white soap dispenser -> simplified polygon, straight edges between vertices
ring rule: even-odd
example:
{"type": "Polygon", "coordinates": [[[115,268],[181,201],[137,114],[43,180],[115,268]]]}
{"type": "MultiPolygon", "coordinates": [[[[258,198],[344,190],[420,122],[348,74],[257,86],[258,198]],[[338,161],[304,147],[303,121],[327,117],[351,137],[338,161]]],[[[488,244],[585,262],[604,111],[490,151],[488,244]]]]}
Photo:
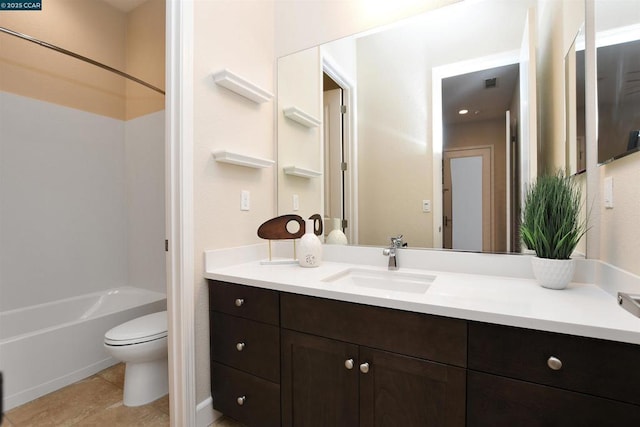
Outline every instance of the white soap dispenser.
{"type": "Polygon", "coordinates": [[[305,221],[305,233],[300,240],[298,252],[298,257],[299,265],[303,267],[316,267],[320,265],[322,257],[322,244],[318,237],[314,234],[314,228],[315,222],[312,218],[305,221]]]}
{"type": "Polygon", "coordinates": [[[341,222],[342,222],[340,218],[333,218],[332,222],[333,224],[333,228],[328,235],[326,240],[327,244],[332,244],[345,245],[349,243],[346,236],[343,232],[341,228],[341,222]]]}

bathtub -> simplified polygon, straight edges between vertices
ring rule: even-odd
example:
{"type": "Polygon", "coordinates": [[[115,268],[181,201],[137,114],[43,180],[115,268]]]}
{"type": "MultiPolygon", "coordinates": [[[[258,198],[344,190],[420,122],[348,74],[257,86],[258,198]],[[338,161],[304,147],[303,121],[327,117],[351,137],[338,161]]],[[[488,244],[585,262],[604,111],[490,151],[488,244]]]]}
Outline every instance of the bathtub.
{"type": "Polygon", "coordinates": [[[166,309],[166,295],[133,287],[122,287],[0,313],[0,369],[4,377],[4,407],[5,411],[94,374],[116,363],[103,347],[104,334],[111,328],[136,317],[166,309]]]}

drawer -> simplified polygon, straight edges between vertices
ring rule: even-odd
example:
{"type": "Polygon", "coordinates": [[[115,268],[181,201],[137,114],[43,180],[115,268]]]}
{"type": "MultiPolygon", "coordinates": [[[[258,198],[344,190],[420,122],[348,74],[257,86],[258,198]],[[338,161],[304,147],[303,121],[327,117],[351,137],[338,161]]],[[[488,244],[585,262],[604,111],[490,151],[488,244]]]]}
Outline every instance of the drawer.
{"type": "Polygon", "coordinates": [[[407,355],[465,367],[467,352],[467,330],[466,321],[404,311],[292,294],[281,293],[281,317],[282,327],[290,329],[407,355]]]}
{"type": "Polygon", "coordinates": [[[591,394],[640,405],[640,370],[638,366],[640,359],[640,346],[622,343],[512,327],[469,322],[469,344],[468,367],[475,370],[591,394]],[[551,357],[558,359],[562,366],[557,370],[551,369],[548,364],[551,357]]]}
{"type": "Polygon", "coordinates": [[[255,426],[265,427],[272,426],[280,426],[280,389],[279,385],[217,363],[212,363],[211,378],[211,389],[214,409],[223,413],[250,427],[255,426]],[[244,397],[240,405],[238,399],[244,397]]]}
{"type": "Polygon", "coordinates": [[[270,381],[280,383],[280,336],[279,327],[211,311],[210,323],[211,327],[211,359],[261,377],[270,381]]]}
{"type": "Polygon", "coordinates": [[[209,280],[209,295],[210,309],[240,317],[263,322],[275,325],[279,325],[279,303],[278,292],[276,291],[248,286],[233,284],[219,281],[209,280]]]}
{"type": "Polygon", "coordinates": [[[472,371],[468,371],[467,386],[467,425],[471,427],[518,426],[562,427],[569,426],[640,426],[640,407],[630,404],[537,384],[472,371]]]}

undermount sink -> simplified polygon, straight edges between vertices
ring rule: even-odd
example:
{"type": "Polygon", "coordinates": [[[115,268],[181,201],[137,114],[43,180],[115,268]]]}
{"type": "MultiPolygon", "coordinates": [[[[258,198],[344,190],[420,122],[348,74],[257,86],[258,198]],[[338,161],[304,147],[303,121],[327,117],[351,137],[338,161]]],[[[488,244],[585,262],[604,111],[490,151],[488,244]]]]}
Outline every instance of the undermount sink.
{"type": "Polygon", "coordinates": [[[436,278],[434,275],[394,271],[366,269],[367,268],[349,268],[336,274],[326,277],[321,281],[337,284],[349,285],[374,289],[413,293],[422,293],[426,292],[430,285],[436,278]]]}

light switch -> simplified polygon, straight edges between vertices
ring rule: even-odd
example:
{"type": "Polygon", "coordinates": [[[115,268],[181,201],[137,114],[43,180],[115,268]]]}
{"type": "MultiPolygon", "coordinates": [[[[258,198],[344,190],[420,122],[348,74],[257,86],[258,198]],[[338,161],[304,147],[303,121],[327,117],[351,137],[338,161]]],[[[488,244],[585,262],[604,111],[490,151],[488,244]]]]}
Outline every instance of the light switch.
{"type": "Polygon", "coordinates": [[[604,204],[605,208],[609,209],[613,209],[614,206],[613,201],[613,179],[612,177],[608,177],[604,179],[604,195],[603,193],[604,204]]]}
{"type": "Polygon", "coordinates": [[[250,192],[247,190],[242,190],[241,193],[241,202],[240,207],[241,211],[249,211],[250,209],[250,192]]]}
{"type": "Polygon", "coordinates": [[[429,200],[423,200],[422,203],[422,211],[426,213],[430,213],[431,211],[431,201],[429,200]]]}

